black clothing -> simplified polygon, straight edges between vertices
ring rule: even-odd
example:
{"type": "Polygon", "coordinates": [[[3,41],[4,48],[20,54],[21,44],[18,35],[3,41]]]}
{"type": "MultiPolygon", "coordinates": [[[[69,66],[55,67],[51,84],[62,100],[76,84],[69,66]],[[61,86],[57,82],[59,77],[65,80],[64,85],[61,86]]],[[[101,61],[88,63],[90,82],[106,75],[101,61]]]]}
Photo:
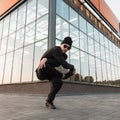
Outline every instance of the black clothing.
{"type": "Polygon", "coordinates": [[[62,73],[55,69],[55,67],[57,67],[61,65],[65,68],[67,69],[71,69],[70,70],[66,75],[64,79],[65,79],[71,76],[74,69],[74,66],[70,64],[66,61],[67,57],[67,55],[66,54],[62,52],[61,48],[59,46],[55,46],[57,47],[54,47],[46,51],[43,55],[41,59],[43,58],[47,58],[46,67],[44,67],[41,69],[36,69],[36,73],[38,78],[41,80],[49,79],[47,80],[51,81],[52,84],[50,92],[48,95],[47,102],[52,103],[55,98],[55,97],[57,93],[60,89],[61,88],[63,83],[61,79],[62,79],[63,73],[62,73]]]}
{"type": "Polygon", "coordinates": [[[74,67],[74,66],[70,64],[66,61],[67,57],[68,56],[64,53],[62,53],[62,51],[60,47],[58,46],[57,46],[53,48],[48,50],[48,51],[45,52],[41,59],[44,58],[48,58],[47,63],[54,67],[57,67],[61,65],[65,68],[68,69],[72,69],[73,71],[74,67]]]}

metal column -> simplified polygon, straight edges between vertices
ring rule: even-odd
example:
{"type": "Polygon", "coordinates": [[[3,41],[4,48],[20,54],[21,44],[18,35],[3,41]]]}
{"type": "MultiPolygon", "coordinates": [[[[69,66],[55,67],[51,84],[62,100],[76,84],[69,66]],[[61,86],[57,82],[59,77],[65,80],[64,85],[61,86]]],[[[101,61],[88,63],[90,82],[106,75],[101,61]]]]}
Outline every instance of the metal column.
{"type": "Polygon", "coordinates": [[[49,0],[49,17],[48,30],[48,48],[54,47],[55,45],[55,40],[56,36],[55,38],[56,30],[56,0],[49,0]]]}

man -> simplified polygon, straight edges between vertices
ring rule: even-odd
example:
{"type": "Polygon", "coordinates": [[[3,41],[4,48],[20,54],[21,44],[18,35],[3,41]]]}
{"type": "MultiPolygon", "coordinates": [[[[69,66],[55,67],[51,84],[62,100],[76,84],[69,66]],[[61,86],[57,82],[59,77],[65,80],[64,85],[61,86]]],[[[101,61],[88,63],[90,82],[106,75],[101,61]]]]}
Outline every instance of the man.
{"type": "Polygon", "coordinates": [[[71,49],[72,44],[72,40],[71,37],[65,37],[60,46],[56,46],[46,51],[43,55],[40,61],[40,63],[37,69],[36,70],[36,74],[39,79],[42,80],[49,79],[47,80],[51,81],[52,85],[50,90],[50,94],[49,92],[48,97],[46,101],[46,107],[52,109],[56,109],[55,105],[53,103],[54,100],[56,95],[60,89],[62,87],[63,83],[61,79],[65,79],[73,75],[74,73],[75,75],[75,70],[74,66],[70,64],[66,61],[67,57],[67,56],[66,52],[71,49]],[[61,66],[60,65],[64,67],[62,68],[69,69],[69,72],[65,74],[62,73],[55,69],[55,67],[61,66]]]}

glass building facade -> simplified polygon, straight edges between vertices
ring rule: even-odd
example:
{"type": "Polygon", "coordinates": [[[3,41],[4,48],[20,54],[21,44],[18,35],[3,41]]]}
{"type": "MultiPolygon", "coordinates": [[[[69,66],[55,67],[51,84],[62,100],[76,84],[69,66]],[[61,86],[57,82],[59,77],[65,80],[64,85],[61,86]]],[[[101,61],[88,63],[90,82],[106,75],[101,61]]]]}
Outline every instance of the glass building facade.
{"type": "MultiPolygon", "coordinates": [[[[51,32],[49,28],[50,21],[49,19],[51,14],[50,11],[50,0],[28,0],[19,6],[7,16],[3,18],[0,22],[0,64],[1,68],[0,73],[0,84],[8,84],[17,83],[30,82],[39,81],[36,77],[35,70],[37,68],[40,59],[43,53],[48,49],[50,45],[49,38],[51,32]]],[[[72,48],[68,54],[68,62],[75,65],[76,71],[78,74],[82,75],[83,79],[87,76],[92,76],[95,84],[101,84],[114,85],[113,83],[118,80],[120,80],[120,48],[104,35],[84,17],[70,6],[69,3],[64,2],[64,0],[56,0],[55,6],[56,10],[54,10],[55,13],[53,19],[55,19],[54,26],[55,30],[53,30],[54,34],[54,45],[59,45],[65,36],[71,36],[73,40],[72,48]]]]}

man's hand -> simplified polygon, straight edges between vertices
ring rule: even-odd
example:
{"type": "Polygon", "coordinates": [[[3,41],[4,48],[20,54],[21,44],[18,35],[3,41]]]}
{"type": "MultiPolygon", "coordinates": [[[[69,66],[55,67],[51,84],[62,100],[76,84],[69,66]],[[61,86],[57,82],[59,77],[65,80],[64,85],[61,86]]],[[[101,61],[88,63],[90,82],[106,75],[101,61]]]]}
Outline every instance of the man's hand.
{"type": "Polygon", "coordinates": [[[38,68],[41,69],[44,67],[46,67],[45,62],[46,64],[47,58],[43,58],[40,62],[38,68]]]}

